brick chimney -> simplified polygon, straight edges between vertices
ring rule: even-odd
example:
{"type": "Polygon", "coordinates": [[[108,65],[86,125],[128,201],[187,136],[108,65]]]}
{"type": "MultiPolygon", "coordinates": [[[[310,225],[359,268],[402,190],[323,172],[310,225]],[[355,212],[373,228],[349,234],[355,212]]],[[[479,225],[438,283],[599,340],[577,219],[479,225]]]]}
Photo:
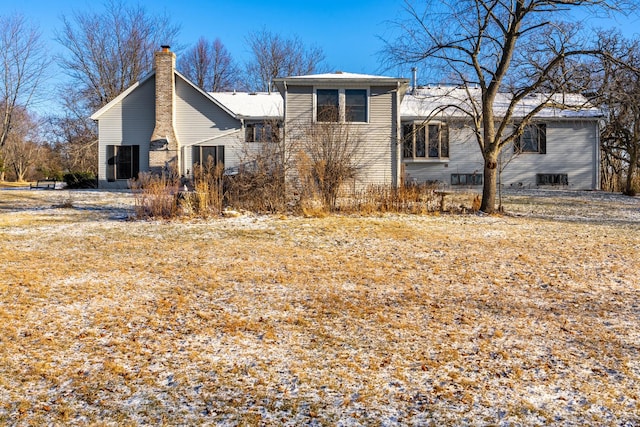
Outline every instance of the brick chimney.
{"type": "Polygon", "coordinates": [[[175,97],[175,68],[176,56],[167,45],[162,45],[160,51],[155,52],[154,56],[155,78],[155,127],[150,142],[149,165],[151,172],[158,173],[167,172],[169,168],[175,168],[179,167],[178,160],[179,145],[175,133],[174,127],[175,97]]]}

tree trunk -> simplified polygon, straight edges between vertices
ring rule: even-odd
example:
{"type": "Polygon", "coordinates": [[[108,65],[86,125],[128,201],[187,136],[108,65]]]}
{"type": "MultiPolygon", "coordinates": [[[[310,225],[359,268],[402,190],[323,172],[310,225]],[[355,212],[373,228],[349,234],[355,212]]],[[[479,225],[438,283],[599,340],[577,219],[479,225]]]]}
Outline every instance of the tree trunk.
{"type": "Polygon", "coordinates": [[[631,144],[629,151],[629,160],[630,160],[627,172],[627,174],[624,193],[625,195],[634,196],[636,195],[636,190],[634,187],[634,182],[635,172],[637,168],[639,150],[636,144],[631,144]]]}
{"type": "Polygon", "coordinates": [[[495,210],[496,197],[497,179],[497,155],[494,153],[485,153],[485,158],[482,201],[481,202],[480,211],[487,213],[493,213],[495,210]]]}

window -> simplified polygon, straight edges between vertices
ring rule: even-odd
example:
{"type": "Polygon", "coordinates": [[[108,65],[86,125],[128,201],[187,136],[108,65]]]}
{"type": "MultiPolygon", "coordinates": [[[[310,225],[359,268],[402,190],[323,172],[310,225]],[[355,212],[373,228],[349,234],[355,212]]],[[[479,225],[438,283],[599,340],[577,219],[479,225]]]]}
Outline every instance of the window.
{"type": "Polygon", "coordinates": [[[483,175],[478,173],[474,173],[470,174],[451,174],[451,186],[463,185],[467,185],[471,186],[478,185],[483,185],[483,175]]]}
{"type": "Polygon", "coordinates": [[[525,127],[523,133],[514,143],[514,153],[533,153],[546,154],[546,124],[531,124],[526,126],[525,127]]]}
{"type": "Polygon", "coordinates": [[[273,125],[270,123],[250,123],[246,125],[245,132],[245,142],[278,142],[280,139],[280,129],[279,125],[273,125]]]}
{"type": "Polygon", "coordinates": [[[336,122],[341,121],[366,123],[368,120],[368,93],[367,89],[316,89],[316,121],[321,122],[336,122]]]}
{"type": "Polygon", "coordinates": [[[345,90],[345,113],[346,121],[355,122],[367,122],[367,90],[356,90],[352,89],[350,90],[345,90]]]}
{"type": "Polygon", "coordinates": [[[317,121],[322,122],[337,122],[339,118],[339,93],[337,89],[318,89],[316,92],[316,103],[317,121]]]}
{"type": "Polygon", "coordinates": [[[540,186],[545,185],[559,185],[568,186],[568,174],[536,174],[536,185],[540,186]]]}
{"type": "Polygon", "coordinates": [[[406,159],[447,159],[449,156],[449,135],[447,123],[437,123],[425,125],[419,123],[403,124],[403,157],[406,159]]]}
{"type": "Polygon", "coordinates": [[[111,181],[137,178],[139,171],[139,145],[125,145],[121,146],[113,145],[107,145],[107,180],[111,181]]]}
{"type": "Polygon", "coordinates": [[[194,146],[192,154],[192,163],[205,166],[212,165],[216,166],[220,163],[224,167],[224,146],[194,146]]]}

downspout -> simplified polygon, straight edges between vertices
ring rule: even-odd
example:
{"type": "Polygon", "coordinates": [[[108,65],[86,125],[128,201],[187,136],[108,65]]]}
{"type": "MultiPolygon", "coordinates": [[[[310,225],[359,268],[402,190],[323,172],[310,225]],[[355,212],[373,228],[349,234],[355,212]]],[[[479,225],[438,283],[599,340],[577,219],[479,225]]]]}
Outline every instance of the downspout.
{"type": "Polygon", "coordinates": [[[595,128],[596,127],[595,131],[596,135],[596,142],[594,160],[595,179],[593,185],[595,183],[594,190],[601,190],[601,166],[602,158],[601,160],[600,131],[600,126],[601,120],[597,120],[595,128]]]}
{"type": "Polygon", "coordinates": [[[401,130],[400,95],[400,83],[398,80],[396,91],[396,115],[395,120],[396,124],[395,139],[396,145],[395,143],[396,153],[395,152],[396,160],[396,170],[394,182],[393,184],[395,188],[399,188],[402,180],[401,173],[402,173],[401,150],[401,143],[400,134],[401,130]]]}

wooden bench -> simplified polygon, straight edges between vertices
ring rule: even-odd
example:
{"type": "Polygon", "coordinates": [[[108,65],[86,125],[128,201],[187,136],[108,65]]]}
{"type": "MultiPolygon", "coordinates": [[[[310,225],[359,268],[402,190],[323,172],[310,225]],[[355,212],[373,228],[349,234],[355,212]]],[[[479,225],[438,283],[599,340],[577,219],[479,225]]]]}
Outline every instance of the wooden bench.
{"type": "Polygon", "coordinates": [[[54,179],[44,179],[42,180],[37,180],[35,184],[31,183],[30,185],[30,189],[55,189],[58,181],[54,179]]]}

